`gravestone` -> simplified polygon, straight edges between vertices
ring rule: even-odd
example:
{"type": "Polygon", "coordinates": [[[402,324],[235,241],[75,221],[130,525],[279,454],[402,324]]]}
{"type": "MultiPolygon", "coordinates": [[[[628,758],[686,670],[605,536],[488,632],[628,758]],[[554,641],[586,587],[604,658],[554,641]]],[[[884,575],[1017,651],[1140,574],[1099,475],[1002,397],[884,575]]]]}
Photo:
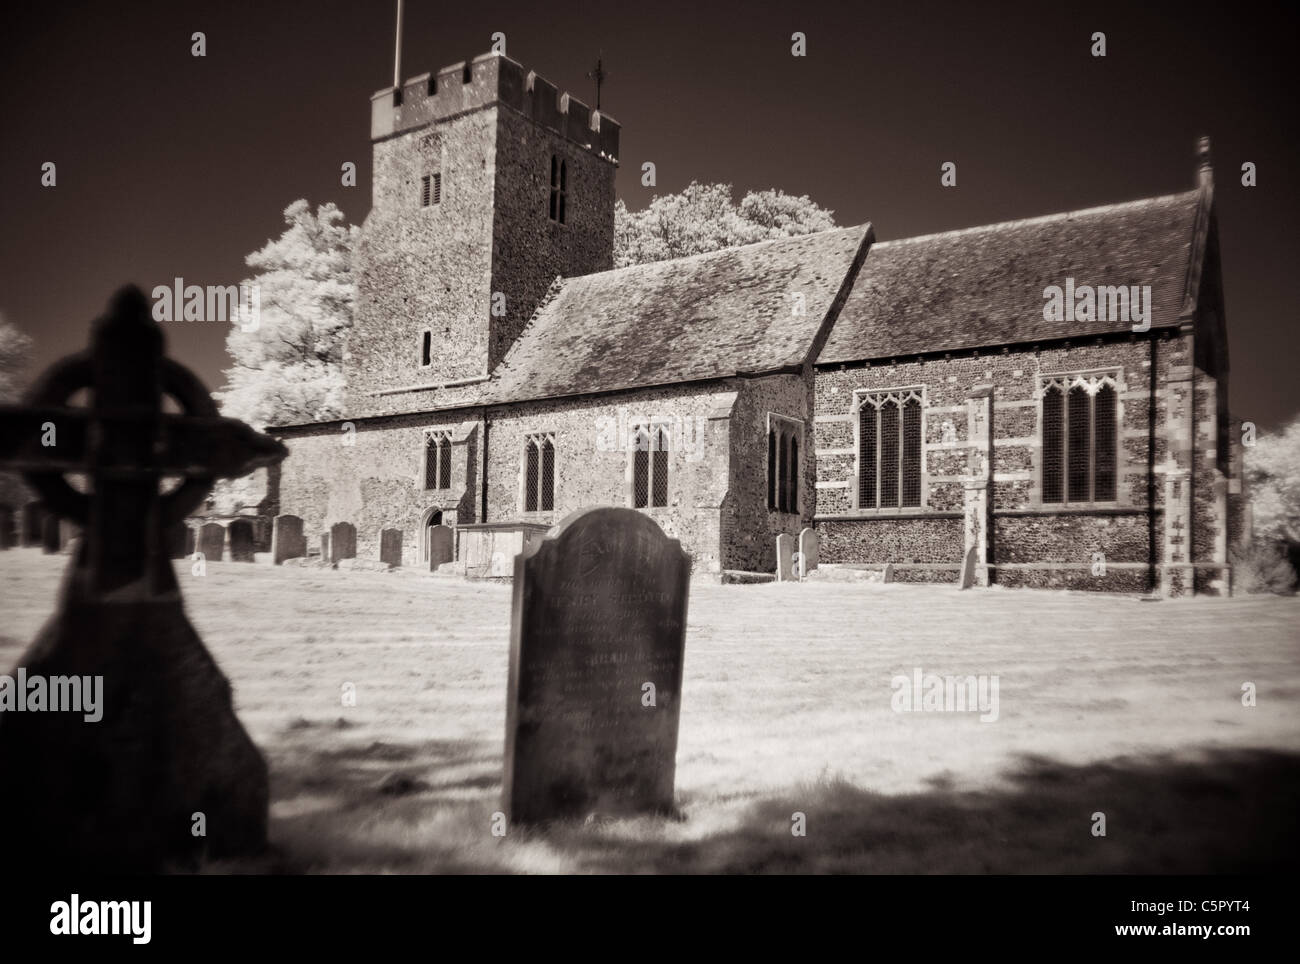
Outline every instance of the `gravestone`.
{"type": "Polygon", "coordinates": [[[42,519],[41,540],[42,551],[47,554],[57,553],[61,547],[61,540],[60,521],[56,515],[47,515],[42,519]]]}
{"type": "Polygon", "coordinates": [[[0,550],[8,550],[14,546],[14,512],[8,505],[0,506],[0,550]]]}
{"type": "Polygon", "coordinates": [[[307,553],[302,518],[292,515],[284,514],[276,517],[273,522],[272,545],[273,564],[279,565],[287,559],[304,557],[307,553]]]}
{"type": "Polygon", "coordinates": [[[798,575],[801,581],[811,572],[817,569],[819,561],[819,552],[820,536],[813,528],[804,528],[799,535],[798,549],[799,559],[799,571],[798,575]]]}
{"type": "Polygon", "coordinates": [[[645,514],[626,508],[596,508],[572,514],[530,550],[515,556],[503,808],[511,822],[528,823],[595,813],[618,815],[672,811],[690,564],[690,557],[645,514]]]}
{"type": "Polygon", "coordinates": [[[387,528],[380,531],[380,541],[379,557],[381,562],[400,567],[402,563],[403,533],[400,529],[387,528]]]}
{"type": "Polygon", "coordinates": [[[199,528],[198,545],[198,550],[204,557],[207,562],[219,562],[223,560],[226,540],[226,529],[218,523],[207,523],[199,528]]]}
{"type": "Polygon", "coordinates": [[[356,558],[356,535],[355,528],[351,523],[341,522],[331,526],[329,537],[330,563],[336,563],[343,559],[356,558]]]}
{"type": "Polygon", "coordinates": [[[974,585],[975,579],[975,572],[977,560],[977,548],[973,546],[966,552],[962,566],[959,581],[959,589],[967,589],[974,585]]]}
{"type": "Polygon", "coordinates": [[[33,547],[41,545],[42,539],[42,521],[44,517],[44,507],[38,502],[33,501],[23,506],[21,511],[20,544],[25,547],[33,547]]]}
{"type": "Polygon", "coordinates": [[[894,580],[894,565],[891,563],[887,563],[883,568],[881,581],[884,583],[892,583],[894,580]]]}
{"type": "Polygon", "coordinates": [[[439,565],[454,561],[454,551],[453,530],[448,526],[439,524],[428,529],[430,570],[435,572],[439,565]]]}
{"type": "Polygon", "coordinates": [[[236,519],[229,524],[228,531],[230,558],[231,562],[253,562],[255,549],[255,531],[252,522],[242,519],[236,519]]]}
{"type": "Polygon", "coordinates": [[[183,521],[170,526],[167,531],[167,547],[168,557],[172,559],[184,559],[189,553],[187,535],[190,531],[189,527],[183,521]]]}
{"type": "Polygon", "coordinates": [[[794,578],[793,571],[793,537],[787,533],[782,533],[776,537],[776,581],[790,581],[794,578]]]}
{"type": "Polygon", "coordinates": [[[94,325],[91,350],[62,360],[38,378],[21,405],[0,405],[0,467],[20,470],[55,518],[66,517],[81,526],[82,536],[61,588],[57,610],[18,661],[28,679],[75,678],[83,685],[64,689],[65,712],[0,712],[0,826],[7,828],[4,858],[8,866],[58,868],[60,873],[153,873],[173,869],[195,869],[203,853],[216,860],[256,852],[265,847],[268,811],[268,767],[233,712],[231,686],[187,620],[166,541],[167,529],[202,504],[217,478],[233,478],[285,458],[285,446],[233,419],[223,418],[196,376],[163,355],[163,334],[142,291],[127,287],[115,297],[108,313],[94,325]],[[42,447],[43,423],[58,425],[58,447],[42,447]],[[90,483],[90,494],[77,491],[64,476],[83,473],[90,483]],[[194,813],[204,813],[207,837],[193,836],[194,813]],[[85,389],[91,408],[74,408],[69,401],[85,389]],[[182,484],[163,494],[162,480],[180,475],[182,484]],[[176,400],[179,412],[164,410],[164,392],[176,400]]]}

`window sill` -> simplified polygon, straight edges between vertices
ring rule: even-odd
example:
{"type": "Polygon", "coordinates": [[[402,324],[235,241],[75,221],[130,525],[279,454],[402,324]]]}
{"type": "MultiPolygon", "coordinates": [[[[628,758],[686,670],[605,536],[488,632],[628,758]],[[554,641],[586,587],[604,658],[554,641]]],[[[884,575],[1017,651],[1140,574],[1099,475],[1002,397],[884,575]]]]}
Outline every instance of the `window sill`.
{"type": "Polygon", "coordinates": [[[994,513],[1001,516],[1022,515],[1070,515],[1074,514],[1111,515],[1138,515],[1147,513],[1147,507],[1143,506],[1124,505],[1117,502],[1105,502],[1103,503],[1036,503],[1022,508],[1012,509],[993,509],[994,513]]]}
{"type": "Polygon", "coordinates": [[[818,521],[861,521],[915,519],[940,519],[963,518],[964,510],[940,510],[927,507],[910,507],[905,509],[856,509],[833,515],[818,515],[814,518],[818,521]]]}
{"type": "Polygon", "coordinates": [[[879,515],[883,516],[905,514],[909,515],[926,514],[932,511],[928,505],[922,504],[913,506],[887,507],[855,507],[851,511],[857,514],[873,516],[879,515]]]}

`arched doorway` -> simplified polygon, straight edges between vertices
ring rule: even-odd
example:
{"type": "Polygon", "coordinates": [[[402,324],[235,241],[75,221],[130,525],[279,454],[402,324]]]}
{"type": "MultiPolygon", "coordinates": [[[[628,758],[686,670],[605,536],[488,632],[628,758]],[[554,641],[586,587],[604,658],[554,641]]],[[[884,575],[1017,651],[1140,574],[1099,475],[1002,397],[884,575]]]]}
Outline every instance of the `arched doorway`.
{"type": "Polygon", "coordinates": [[[438,509],[428,509],[423,515],[420,528],[420,557],[426,568],[428,567],[431,541],[431,530],[442,523],[442,511],[438,509]]]}

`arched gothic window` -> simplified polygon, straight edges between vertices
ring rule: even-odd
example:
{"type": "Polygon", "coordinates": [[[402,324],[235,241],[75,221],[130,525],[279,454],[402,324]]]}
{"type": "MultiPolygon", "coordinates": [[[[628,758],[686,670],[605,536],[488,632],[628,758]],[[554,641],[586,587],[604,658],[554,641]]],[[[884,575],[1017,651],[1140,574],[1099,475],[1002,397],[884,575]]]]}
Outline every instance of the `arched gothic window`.
{"type": "Polygon", "coordinates": [[[424,458],[424,487],[427,490],[446,489],[451,487],[451,441],[448,433],[430,433],[426,438],[424,458]]]}
{"type": "Polygon", "coordinates": [[[554,507],[555,475],[555,445],[553,433],[537,433],[525,437],[523,509],[527,512],[542,511],[552,511],[554,507]]]}
{"type": "Polygon", "coordinates": [[[769,415],[768,444],[767,500],[769,510],[786,513],[799,513],[800,445],[803,423],[781,416],[769,415]]]}
{"type": "Polygon", "coordinates": [[[1067,375],[1044,378],[1042,382],[1042,416],[1041,431],[1042,449],[1041,490],[1043,503],[1056,504],[1108,502],[1117,498],[1117,394],[1115,373],[1096,375],[1067,375]]]}
{"type": "Polygon", "coordinates": [[[668,458],[670,446],[668,430],[662,426],[641,427],[635,430],[632,457],[632,504],[634,508],[666,507],[668,490],[668,458]]]}
{"type": "Polygon", "coordinates": [[[894,391],[860,394],[858,400],[858,507],[866,509],[919,507],[922,502],[921,466],[921,425],[922,403],[920,389],[903,389],[894,391]]]}

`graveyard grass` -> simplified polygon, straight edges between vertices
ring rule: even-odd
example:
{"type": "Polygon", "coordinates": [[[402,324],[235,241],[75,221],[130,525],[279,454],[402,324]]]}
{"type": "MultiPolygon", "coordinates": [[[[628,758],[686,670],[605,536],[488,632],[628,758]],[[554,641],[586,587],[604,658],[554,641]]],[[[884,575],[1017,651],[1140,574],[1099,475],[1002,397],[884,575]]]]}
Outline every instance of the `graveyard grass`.
{"type": "MultiPolygon", "coordinates": [[[[564,823],[492,836],[492,816],[499,808],[508,655],[510,586],[438,578],[411,571],[389,573],[210,563],[202,579],[177,564],[189,616],[234,686],[237,713],[271,764],[271,851],[261,859],[205,865],[207,872],[578,872],[1182,873],[1296,868],[1300,781],[1300,600],[1260,596],[1154,602],[1118,595],[828,583],[741,586],[691,585],[674,817],[564,823]],[[927,673],[999,676],[1000,716],[993,724],[958,713],[894,713],[890,680],[917,667],[927,673]],[[1241,686],[1256,683],[1258,706],[1242,706],[1241,686]],[[806,837],[791,834],[794,812],[806,814],[806,837]],[[341,687],[356,686],[356,707],[342,706],[341,687]],[[1106,837],[1091,833],[1098,812],[1106,814],[1106,837]]],[[[8,672],[51,611],[66,558],[24,548],[0,554],[0,671],[8,672]]]]}

